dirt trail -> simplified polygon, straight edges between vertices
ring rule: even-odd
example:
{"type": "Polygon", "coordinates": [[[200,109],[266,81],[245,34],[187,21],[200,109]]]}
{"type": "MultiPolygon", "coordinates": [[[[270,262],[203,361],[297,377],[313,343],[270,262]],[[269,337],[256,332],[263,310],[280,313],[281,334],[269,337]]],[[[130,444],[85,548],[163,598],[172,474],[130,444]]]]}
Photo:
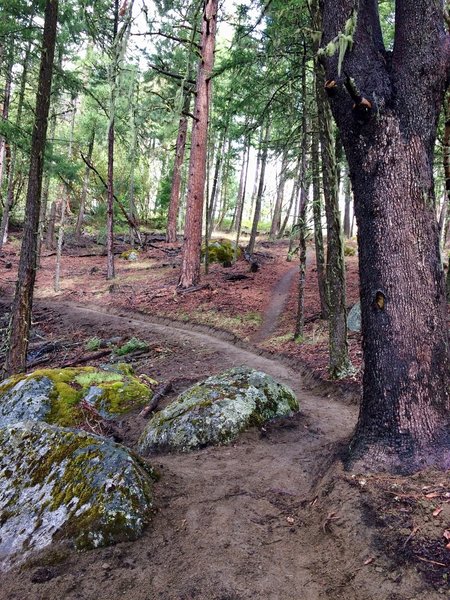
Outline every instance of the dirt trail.
{"type": "MultiPolygon", "coordinates": [[[[179,346],[169,366],[177,375],[180,369],[194,373],[196,364],[211,372],[242,364],[263,370],[291,386],[299,397],[301,412],[296,418],[281,421],[262,430],[247,432],[235,445],[207,449],[186,455],[157,456],[150,460],[161,472],[161,480],[155,487],[155,516],[143,537],[138,541],[79,555],[71,553],[63,562],[49,567],[50,581],[31,583],[33,570],[3,575],[0,593],[1,600],[115,600],[121,598],[128,600],[392,600],[410,599],[419,594],[417,581],[406,595],[394,595],[397,586],[372,570],[363,584],[352,581],[362,564],[361,550],[349,548],[325,534],[325,528],[313,522],[311,515],[312,485],[320,463],[328,458],[331,444],[349,434],[356,418],[356,409],[310,393],[303,389],[300,375],[291,368],[203,332],[186,330],[174,324],[154,323],[150,317],[130,312],[120,314],[104,308],[52,303],[51,310],[63,319],[95,331],[133,335],[179,346]],[[343,557],[350,552],[354,564],[343,557]]],[[[137,419],[135,430],[141,430],[146,422],[137,419]]],[[[349,515],[345,518],[351,522],[356,517],[349,515]]]]}
{"type": "Polygon", "coordinates": [[[255,343],[261,342],[268,338],[275,330],[277,326],[279,317],[282,313],[287,301],[294,277],[298,272],[298,267],[292,267],[277,283],[273,288],[269,305],[264,314],[262,324],[260,328],[254,336],[252,341],[255,343]]]}

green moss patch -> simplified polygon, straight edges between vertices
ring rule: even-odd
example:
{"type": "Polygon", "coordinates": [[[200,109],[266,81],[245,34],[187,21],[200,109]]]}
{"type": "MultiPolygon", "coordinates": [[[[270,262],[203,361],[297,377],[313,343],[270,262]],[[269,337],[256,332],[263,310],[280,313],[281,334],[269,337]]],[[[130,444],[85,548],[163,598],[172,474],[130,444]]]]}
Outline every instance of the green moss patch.
{"type": "Polygon", "coordinates": [[[148,403],[152,396],[150,388],[136,377],[128,365],[118,365],[114,371],[85,367],[58,369],[43,369],[8,380],[0,389],[0,425],[26,419],[41,420],[63,426],[75,426],[84,420],[84,410],[91,408],[99,413],[102,418],[109,419],[141,407],[148,403]],[[48,382],[48,386],[42,385],[48,382]]]}
{"type": "Polygon", "coordinates": [[[78,550],[88,549],[137,538],[149,520],[152,503],[152,483],[156,473],[138,457],[122,446],[88,433],[37,422],[16,423],[0,429],[0,553],[0,571],[25,561],[30,551],[40,550],[61,539],[70,539],[78,550]]]}

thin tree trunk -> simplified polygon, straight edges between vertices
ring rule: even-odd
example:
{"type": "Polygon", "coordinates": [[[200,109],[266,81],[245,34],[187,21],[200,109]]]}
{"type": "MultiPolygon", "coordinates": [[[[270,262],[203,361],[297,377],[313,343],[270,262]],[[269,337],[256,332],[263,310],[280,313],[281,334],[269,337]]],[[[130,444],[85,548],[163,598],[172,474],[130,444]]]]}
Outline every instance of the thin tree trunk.
{"type": "Polygon", "coordinates": [[[331,112],[325,94],[325,82],[322,72],[316,69],[316,89],[322,158],[323,185],[327,226],[327,263],[326,268],[328,300],[329,352],[329,371],[332,378],[341,378],[349,374],[352,369],[348,353],[347,330],[347,318],[345,280],[344,248],[341,230],[335,154],[332,131],[333,123],[331,112]]]}
{"type": "Polygon", "coordinates": [[[182,180],[182,173],[185,153],[187,132],[188,128],[188,120],[187,115],[190,109],[191,95],[189,90],[185,89],[184,94],[183,112],[180,118],[176,146],[174,168],[172,180],[171,193],[168,215],[166,238],[166,242],[173,243],[177,243],[177,224],[180,202],[180,192],[182,180]]]}
{"type": "Polygon", "coordinates": [[[107,239],[106,243],[107,253],[107,280],[115,278],[114,249],[114,155],[115,133],[115,118],[116,100],[118,80],[118,64],[119,60],[117,55],[119,8],[119,0],[114,0],[114,16],[112,44],[112,51],[113,55],[111,59],[109,81],[110,87],[109,110],[108,141],[108,162],[107,185],[107,214],[106,231],[107,239]]]}
{"type": "Polygon", "coordinates": [[[280,240],[283,236],[290,218],[292,215],[292,210],[294,207],[293,224],[297,223],[298,217],[298,202],[301,179],[301,166],[302,154],[300,153],[295,169],[295,178],[289,202],[287,210],[283,222],[278,233],[278,237],[280,240]]]}
{"type": "Polygon", "coordinates": [[[344,182],[345,201],[344,222],[344,235],[348,240],[351,236],[351,219],[350,217],[352,200],[351,181],[349,175],[348,170],[346,170],[344,182]]]}
{"type": "Polygon", "coordinates": [[[265,183],[265,174],[268,155],[268,146],[270,131],[270,122],[269,119],[266,125],[261,156],[259,185],[255,201],[255,211],[253,220],[251,233],[248,245],[246,249],[247,253],[251,256],[254,252],[260,216],[265,183]]]}
{"type": "Polygon", "coordinates": [[[260,127],[258,145],[257,160],[255,172],[255,176],[251,198],[251,201],[249,207],[249,219],[252,215],[258,191],[259,183],[260,179],[261,161],[262,155],[263,135],[263,127],[260,127]]]}
{"type": "Polygon", "coordinates": [[[312,139],[311,161],[312,165],[313,201],[314,239],[315,246],[316,267],[322,319],[328,319],[328,311],[326,271],[322,221],[322,205],[320,179],[319,158],[319,147],[318,132],[314,132],[312,139]]]}
{"type": "MultiPolygon", "coordinates": [[[[232,141],[230,138],[225,153],[225,162],[223,172],[221,191],[221,209],[218,221],[217,222],[217,228],[220,229],[228,210],[228,193],[229,175],[231,155],[231,149],[232,141]]],[[[214,224],[214,218],[213,221],[214,224]]]]}
{"type": "Polygon", "coordinates": [[[302,197],[298,222],[299,232],[299,277],[297,301],[297,310],[295,334],[295,339],[302,340],[304,333],[305,314],[304,307],[306,276],[307,243],[307,223],[306,219],[307,215],[308,197],[308,192],[304,184],[302,187],[302,197]]]}
{"type": "Polygon", "coordinates": [[[284,192],[285,186],[287,180],[288,158],[288,153],[285,149],[282,160],[281,170],[276,200],[274,208],[273,216],[270,230],[269,237],[273,241],[278,234],[281,226],[281,216],[284,196],[284,192]]]}
{"type": "MultiPolygon", "coordinates": [[[[59,225],[57,248],[54,283],[54,292],[60,292],[60,278],[61,264],[63,241],[64,241],[65,225],[66,215],[69,204],[70,194],[69,186],[64,185],[64,192],[62,196],[60,226],[59,225]]],[[[72,108],[71,128],[68,151],[68,156],[69,160],[72,159],[72,155],[76,110],[76,101],[74,100],[72,108]]]]}
{"type": "MultiPolygon", "coordinates": [[[[7,187],[7,193],[0,228],[0,251],[3,244],[7,242],[9,225],[10,213],[14,203],[14,179],[18,148],[16,144],[12,144],[11,159],[9,169],[7,187]]],[[[18,99],[16,119],[16,126],[20,126],[22,118],[26,81],[28,72],[29,60],[31,49],[31,41],[26,49],[23,61],[23,68],[22,72],[18,99]]]]}
{"type": "MultiPolygon", "coordinates": [[[[83,185],[80,202],[75,232],[75,237],[79,240],[81,236],[85,210],[91,170],[88,165],[86,165],[84,174],[83,185]]],[[[92,130],[88,148],[87,157],[88,162],[91,162],[95,140],[95,127],[92,130]]]]}
{"type": "Polygon", "coordinates": [[[35,124],[33,130],[26,207],[26,214],[15,296],[12,307],[9,340],[4,369],[7,375],[24,371],[26,367],[26,359],[28,344],[36,269],[36,254],[37,248],[44,154],[50,102],[52,75],[57,26],[58,8],[58,0],[46,0],[42,50],[35,115],[35,124]]]}
{"type": "Polygon", "coordinates": [[[244,153],[238,197],[238,205],[236,217],[236,239],[234,251],[234,262],[236,262],[238,257],[240,235],[241,231],[244,208],[249,166],[250,152],[250,140],[246,140],[244,148],[244,153]]]}
{"type": "MultiPolygon", "coordinates": [[[[2,106],[2,118],[5,122],[8,120],[11,95],[12,78],[13,60],[13,50],[11,47],[10,53],[10,57],[6,72],[6,78],[2,106]]],[[[5,137],[0,137],[0,190],[2,188],[6,159],[6,149],[7,143],[5,137]]]]}
{"type": "Polygon", "coordinates": [[[187,288],[197,285],[200,280],[200,274],[202,227],[206,170],[207,141],[208,137],[208,124],[212,84],[211,75],[214,63],[214,55],[217,18],[218,0],[205,0],[202,24],[201,55],[198,70],[194,114],[195,118],[192,132],[186,217],[181,272],[178,287],[187,288]]]}
{"type": "Polygon", "coordinates": [[[46,248],[52,250],[55,248],[55,230],[57,211],[57,205],[56,201],[53,201],[50,208],[50,215],[48,221],[48,225],[46,235],[46,248]]]}

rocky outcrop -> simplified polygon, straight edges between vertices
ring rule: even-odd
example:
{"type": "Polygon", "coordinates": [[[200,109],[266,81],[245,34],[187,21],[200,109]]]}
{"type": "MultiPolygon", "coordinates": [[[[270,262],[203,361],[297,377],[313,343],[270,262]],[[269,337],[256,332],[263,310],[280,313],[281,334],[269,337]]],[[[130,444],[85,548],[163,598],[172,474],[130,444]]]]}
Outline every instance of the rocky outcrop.
{"type": "Polygon", "coordinates": [[[0,571],[24,561],[30,552],[40,550],[58,540],[70,540],[77,549],[87,549],[138,538],[149,519],[152,502],[151,485],[154,472],[140,459],[121,446],[103,438],[82,431],[50,425],[42,422],[30,421],[8,425],[0,430],[0,571]]]}
{"type": "Polygon", "coordinates": [[[225,444],[233,440],[243,431],[252,426],[256,426],[276,417],[289,416],[298,410],[298,402],[293,392],[285,386],[277,382],[267,374],[244,367],[239,367],[211,377],[183,392],[176,400],[150,420],[139,441],[139,451],[144,454],[160,451],[179,451],[183,452],[211,445],[225,444]]]}

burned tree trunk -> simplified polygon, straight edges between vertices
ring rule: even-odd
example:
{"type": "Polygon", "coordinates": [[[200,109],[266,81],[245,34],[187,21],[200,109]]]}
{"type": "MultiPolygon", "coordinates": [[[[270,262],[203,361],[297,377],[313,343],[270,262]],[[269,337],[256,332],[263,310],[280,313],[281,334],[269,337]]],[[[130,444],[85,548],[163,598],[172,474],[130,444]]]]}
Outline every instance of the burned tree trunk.
{"type": "Polygon", "coordinates": [[[439,252],[438,226],[436,221],[433,173],[433,155],[438,117],[450,71],[450,43],[444,31],[441,0],[398,0],[396,4],[395,42],[392,57],[385,52],[378,14],[378,2],[360,2],[356,20],[356,2],[325,0],[323,17],[324,47],[346,28],[351,30],[353,44],[341,59],[343,67],[340,72],[337,56],[328,57],[325,62],[328,79],[336,82],[331,103],[347,156],[354,194],[358,236],[364,362],[363,393],[358,424],[351,446],[351,464],[370,469],[410,472],[431,465],[450,468],[448,360],[448,341],[443,273],[439,252]]]}

